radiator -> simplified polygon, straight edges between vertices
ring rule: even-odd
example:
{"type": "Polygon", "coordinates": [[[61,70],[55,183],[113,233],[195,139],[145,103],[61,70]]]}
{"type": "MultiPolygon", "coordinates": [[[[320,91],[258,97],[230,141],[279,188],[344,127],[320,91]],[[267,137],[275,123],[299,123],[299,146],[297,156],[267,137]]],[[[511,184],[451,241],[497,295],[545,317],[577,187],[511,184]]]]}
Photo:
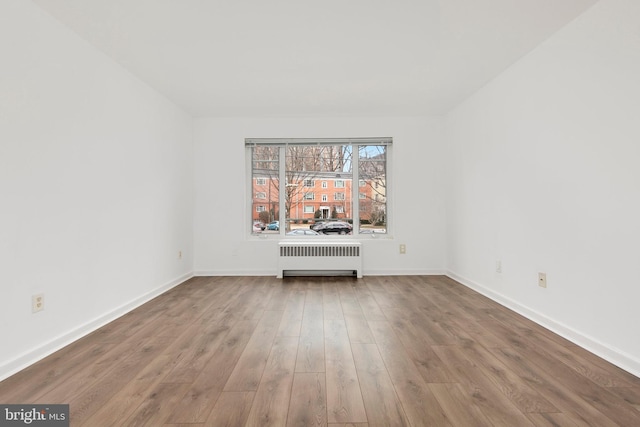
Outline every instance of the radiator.
{"type": "Polygon", "coordinates": [[[347,272],[354,275],[358,278],[362,278],[362,250],[360,242],[348,242],[284,241],[279,243],[278,268],[277,278],[281,278],[287,274],[325,274],[341,272],[347,272]]]}

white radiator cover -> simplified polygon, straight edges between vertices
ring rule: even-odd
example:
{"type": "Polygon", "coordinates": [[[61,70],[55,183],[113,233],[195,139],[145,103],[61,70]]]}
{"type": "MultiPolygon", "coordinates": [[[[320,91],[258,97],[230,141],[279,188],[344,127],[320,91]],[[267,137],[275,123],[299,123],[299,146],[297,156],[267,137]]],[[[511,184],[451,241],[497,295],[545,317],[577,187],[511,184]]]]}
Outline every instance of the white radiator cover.
{"type": "Polygon", "coordinates": [[[360,242],[346,241],[280,241],[278,251],[278,268],[277,277],[282,278],[286,272],[296,273],[325,272],[353,272],[357,278],[362,278],[362,246],[360,242]]]}

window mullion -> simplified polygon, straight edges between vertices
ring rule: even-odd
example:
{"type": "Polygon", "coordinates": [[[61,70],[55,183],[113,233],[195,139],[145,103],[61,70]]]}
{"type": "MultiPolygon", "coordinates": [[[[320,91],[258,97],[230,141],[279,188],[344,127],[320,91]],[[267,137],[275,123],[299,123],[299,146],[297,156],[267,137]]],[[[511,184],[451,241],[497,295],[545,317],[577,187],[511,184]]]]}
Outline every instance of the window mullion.
{"type": "Polygon", "coordinates": [[[359,145],[352,145],[352,180],[351,184],[352,192],[351,190],[352,216],[353,224],[352,235],[358,235],[360,226],[359,215],[359,190],[360,192],[359,183],[359,145]]]}
{"type": "Polygon", "coordinates": [[[279,146],[279,222],[279,234],[282,235],[286,232],[287,225],[286,210],[286,179],[286,145],[279,146]]]}

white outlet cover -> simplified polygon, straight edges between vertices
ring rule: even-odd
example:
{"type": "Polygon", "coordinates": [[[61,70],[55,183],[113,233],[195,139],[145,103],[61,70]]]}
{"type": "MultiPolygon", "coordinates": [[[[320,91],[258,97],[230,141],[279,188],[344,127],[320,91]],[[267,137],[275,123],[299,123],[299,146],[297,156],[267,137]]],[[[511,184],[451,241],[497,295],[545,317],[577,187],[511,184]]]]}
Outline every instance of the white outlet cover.
{"type": "Polygon", "coordinates": [[[32,312],[35,313],[44,310],[44,294],[36,294],[32,296],[32,312]]]}

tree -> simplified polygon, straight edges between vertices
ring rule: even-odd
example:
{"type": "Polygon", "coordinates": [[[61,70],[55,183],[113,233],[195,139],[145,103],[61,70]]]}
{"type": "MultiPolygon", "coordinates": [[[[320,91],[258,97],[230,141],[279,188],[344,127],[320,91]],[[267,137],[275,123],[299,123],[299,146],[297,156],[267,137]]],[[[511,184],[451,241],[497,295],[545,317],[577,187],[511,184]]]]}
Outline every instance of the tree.
{"type": "Polygon", "coordinates": [[[383,210],[378,208],[373,210],[370,214],[370,220],[371,224],[376,225],[384,225],[385,223],[385,214],[383,210]]]}
{"type": "Polygon", "coordinates": [[[270,214],[267,210],[259,212],[259,219],[262,223],[266,224],[270,222],[270,214]]]}

